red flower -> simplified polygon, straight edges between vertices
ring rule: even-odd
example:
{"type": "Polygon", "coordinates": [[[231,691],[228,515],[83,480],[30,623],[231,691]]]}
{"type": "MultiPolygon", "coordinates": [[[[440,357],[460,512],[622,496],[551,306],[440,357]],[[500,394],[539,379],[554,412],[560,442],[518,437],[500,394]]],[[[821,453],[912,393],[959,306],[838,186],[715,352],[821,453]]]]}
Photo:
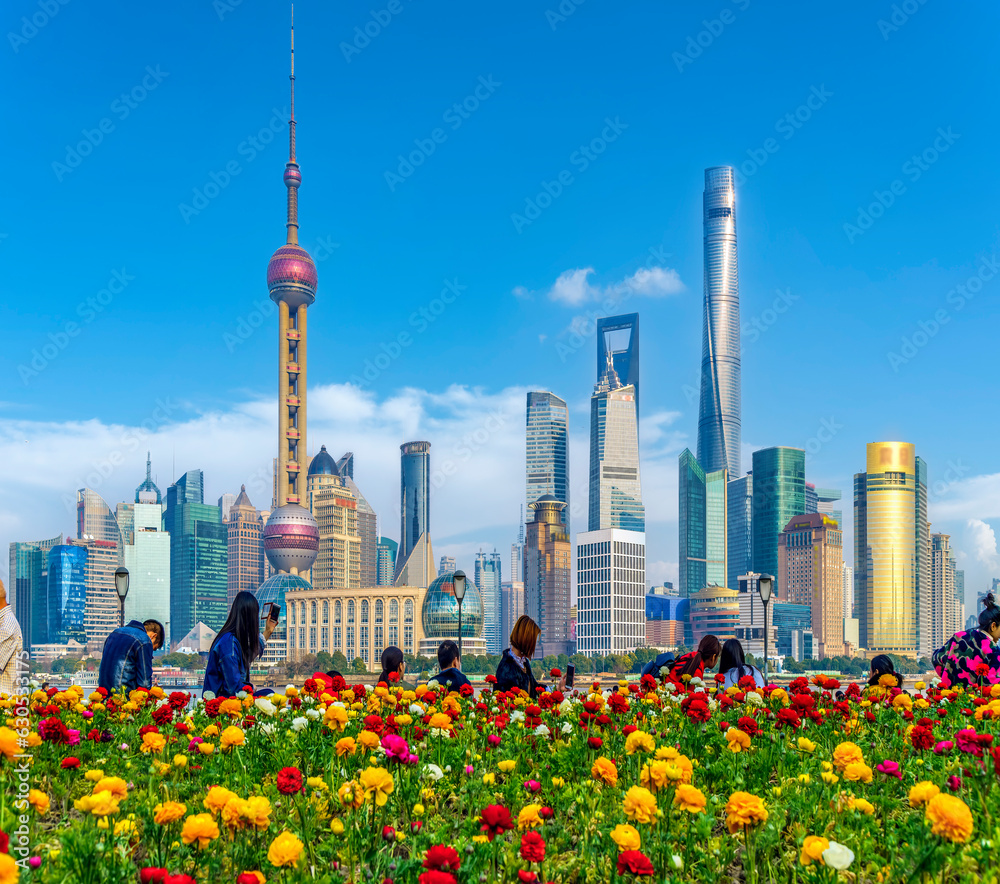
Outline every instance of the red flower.
{"type": "Polygon", "coordinates": [[[216,697],[205,702],[205,709],[206,715],[210,718],[214,718],[218,716],[222,702],[222,698],[216,697]]]}
{"type": "Polygon", "coordinates": [[[793,729],[797,729],[801,724],[801,719],[797,713],[791,709],[782,709],[778,711],[777,720],[777,726],[787,726],[793,729]]]}
{"type": "Polygon", "coordinates": [[[507,808],[501,805],[488,805],[481,814],[481,831],[486,833],[488,840],[492,842],[497,835],[502,835],[507,831],[516,827],[507,808]]]}
{"type": "Polygon", "coordinates": [[[303,790],[303,781],[301,772],[296,767],[285,767],[280,770],[277,776],[277,789],[284,794],[294,794],[303,790]]]}
{"type": "Polygon", "coordinates": [[[624,726],[621,732],[623,736],[627,737],[632,733],[639,729],[634,725],[630,724],[624,726]]]}
{"type": "Polygon", "coordinates": [[[164,884],[197,884],[195,879],[185,874],[171,875],[168,874],[164,879],[164,884]]]}
{"type": "Polygon", "coordinates": [[[590,749],[599,750],[603,746],[603,742],[602,738],[593,736],[588,738],[588,745],[590,749]]]}
{"type": "Polygon", "coordinates": [[[629,708],[628,702],[622,694],[614,693],[608,700],[608,705],[611,710],[618,714],[623,714],[628,712],[629,708]]]}
{"type": "Polygon", "coordinates": [[[539,811],[539,815],[543,820],[547,820],[554,817],[554,812],[551,808],[547,806],[543,806],[539,811]]]}
{"type": "Polygon", "coordinates": [[[174,728],[177,733],[183,735],[187,735],[189,732],[189,728],[185,723],[181,722],[174,723],[174,728]]]}
{"type": "Polygon", "coordinates": [[[529,863],[542,863],[545,858],[545,843],[540,834],[535,831],[531,830],[522,835],[520,847],[520,856],[529,863]]]}
{"type": "Polygon", "coordinates": [[[237,878],[237,884],[258,884],[259,879],[254,872],[243,872],[237,878]]]}
{"type": "Polygon", "coordinates": [[[421,873],[419,877],[419,884],[457,884],[457,880],[451,873],[432,869],[421,873]]]}
{"type": "Polygon", "coordinates": [[[518,871],[518,879],[525,884],[534,884],[538,881],[536,873],[524,869],[518,871]]]}
{"type": "Polygon", "coordinates": [[[620,852],[617,863],[617,871],[620,876],[626,873],[642,876],[651,876],[655,873],[653,867],[649,859],[640,851],[634,850],[620,852]]]}
{"type": "Polygon", "coordinates": [[[744,716],[738,719],[737,727],[752,737],[757,735],[760,729],[759,725],[755,719],[749,716],[744,716]]]}
{"type": "Polygon", "coordinates": [[[726,678],[725,673],[720,672],[715,674],[714,679],[716,683],[721,685],[725,682],[726,678]]]}
{"type": "Polygon", "coordinates": [[[9,845],[9,837],[6,832],[0,831],[0,853],[8,853],[9,845]]]}
{"type": "Polygon", "coordinates": [[[176,692],[171,692],[168,698],[169,705],[176,710],[184,708],[187,704],[189,700],[189,695],[184,692],[174,691],[176,692]]]}
{"type": "Polygon", "coordinates": [[[38,729],[39,733],[46,742],[59,743],[69,743],[69,734],[68,729],[64,723],[57,717],[52,717],[40,723],[38,729]]]}
{"type": "Polygon", "coordinates": [[[910,739],[914,748],[922,750],[930,749],[934,743],[933,731],[928,727],[918,724],[913,727],[910,733],[910,739]]]}
{"type": "Polygon", "coordinates": [[[173,707],[169,703],[159,706],[152,714],[153,720],[159,725],[164,726],[172,722],[174,713],[173,707]]]}
{"type": "Polygon", "coordinates": [[[462,697],[467,698],[473,695],[475,689],[469,684],[463,684],[460,689],[459,692],[462,697]]]}
{"type": "Polygon", "coordinates": [[[332,690],[339,693],[347,689],[346,680],[341,676],[337,675],[331,677],[331,684],[330,686],[332,690]]]}
{"type": "Polygon", "coordinates": [[[79,767],[81,761],[77,758],[72,756],[68,756],[61,761],[61,768],[66,769],[75,769],[79,767]]]}
{"type": "Polygon", "coordinates": [[[140,737],[144,736],[147,733],[159,733],[159,728],[154,725],[145,725],[139,729],[138,733],[140,737]]]}
{"type": "Polygon", "coordinates": [[[557,679],[561,678],[562,674],[561,670],[557,668],[552,668],[550,671],[550,677],[557,679]]]}
{"type": "Polygon", "coordinates": [[[387,825],[382,828],[382,836],[383,840],[390,842],[394,842],[396,837],[396,830],[391,826],[387,825]]]}
{"type": "Polygon", "coordinates": [[[656,688],[656,680],[652,675],[646,674],[641,677],[640,684],[641,689],[646,692],[654,691],[656,688]]]}
{"type": "MultiPolygon", "coordinates": [[[[168,874],[167,868],[146,867],[140,870],[140,881],[144,884],[163,884],[168,874]]],[[[254,884],[257,884],[255,877],[254,884]]]]}
{"type": "Polygon", "coordinates": [[[485,678],[486,683],[491,684],[496,684],[497,682],[495,675],[490,675],[488,674],[485,678]]]}
{"type": "Polygon", "coordinates": [[[425,869],[436,869],[442,871],[458,871],[460,867],[460,858],[458,852],[452,847],[441,844],[431,846],[426,852],[423,865],[425,869]]]}

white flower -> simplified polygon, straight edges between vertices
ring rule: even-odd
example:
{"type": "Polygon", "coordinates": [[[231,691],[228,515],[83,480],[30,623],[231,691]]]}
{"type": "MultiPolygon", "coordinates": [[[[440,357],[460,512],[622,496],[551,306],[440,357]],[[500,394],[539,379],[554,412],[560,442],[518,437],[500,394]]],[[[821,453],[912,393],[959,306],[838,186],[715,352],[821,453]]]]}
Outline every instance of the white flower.
{"type": "Polygon", "coordinates": [[[690,679],[689,685],[694,686],[704,686],[705,682],[701,677],[695,676],[690,679]]]}
{"type": "Polygon", "coordinates": [[[292,720],[291,729],[295,732],[299,732],[307,727],[309,722],[308,718],[304,717],[297,717],[292,720]]]}
{"type": "Polygon", "coordinates": [[[216,698],[216,695],[211,691],[205,691],[202,695],[199,702],[207,701],[216,698]]]}
{"type": "Polygon", "coordinates": [[[830,841],[829,847],[823,851],[822,857],[827,866],[839,870],[846,870],[851,865],[855,858],[854,852],[847,846],[834,841],[830,841]]]}
{"type": "Polygon", "coordinates": [[[561,728],[561,733],[566,735],[571,734],[573,730],[573,725],[569,722],[565,722],[561,728]]]}
{"type": "Polygon", "coordinates": [[[277,711],[277,708],[271,701],[264,697],[257,697],[254,702],[255,707],[264,715],[271,717],[275,715],[277,711]]]}
{"type": "Polygon", "coordinates": [[[510,722],[523,722],[525,719],[525,715],[522,710],[518,709],[513,712],[510,717],[510,722]]]}
{"type": "Polygon", "coordinates": [[[423,776],[434,781],[441,779],[444,775],[444,773],[438,765],[431,763],[427,763],[423,769],[423,776]]]}
{"type": "Polygon", "coordinates": [[[538,736],[549,736],[551,733],[550,729],[544,724],[539,724],[534,731],[534,734],[538,736]]]}
{"type": "Polygon", "coordinates": [[[663,688],[669,694],[675,693],[677,689],[676,685],[672,682],[667,682],[663,688]]]}
{"type": "Polygon", "coordinates": [[[418,716],[422,717],[424,714],[424,708],[416,703],[410,705],[409,709],[409,713],[414,716],[418,716]]]}
{"type": "Polygon", "coordinates": [[[240,699],[241,700],[245,699],[247,695],[246,691],[241,690],[236,694],[236,698],[240,699]]]}
{"type": "Polygon", "coordinates": [[[268,722],[263,722],[259,725],[261,730],[265,735],[269,736],[273,735],[275,731],[275,727],[272,723],[268,722]]]}
{"type": "Polygon", "coordinates": [[[677,854],[672,854],[672,862],[675,868],[679,870],[683,868],[683,860],[681,856],[677,854]]]}
{"type": "Polygon", "coordinates": [[[571,711],[573,703],[567,698],[560,703],[558,707],[560,714],[566,714],[571,711]]]}
{"type": "Polygon", "coordinates": [[[321,716],[321,712],[317,709],[308,709],[305,714],[309,719],[314,720],[318,720],[321,716]]]}
{"type": "Polygon", "coordinates": [[[317,702],[316,698],[308,694],[303,700],[303,705],[309,706],[313,705],[317,702]]]}
{"type": "Polygon", "coordinates": [[[759,694],[755,692],[750,692],[745,695],[746,702],[752,705],[759,706],[763,706],[763,700],[759,694]]]}
{"type": "Polygon", "coordinates": [[[450,731],[446,729],[432,728],[430,730],[430,734],[435,737],[443,739],[450,739],[450,731]]]}
{"type": "Polygon", "coordinates": [[[670,673],[670,666],[668,665],[660,666],[659,673],[660,678],[666,678],[670,673]]]}
{"type": "Polygon", "coordinates": [[[697,694],[698,693],[705,693],[705,689],[704,685],[700,685],[695,687],[692,692],[693,693],[697,694]]]}

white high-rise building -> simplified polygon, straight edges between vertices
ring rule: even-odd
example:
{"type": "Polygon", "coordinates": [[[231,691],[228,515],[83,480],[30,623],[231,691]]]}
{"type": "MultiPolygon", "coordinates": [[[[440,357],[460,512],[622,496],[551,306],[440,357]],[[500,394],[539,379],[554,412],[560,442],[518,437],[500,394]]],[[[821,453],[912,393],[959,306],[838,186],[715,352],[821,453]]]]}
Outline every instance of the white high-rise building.
{"type": "Polygon", "coordinates": [[[645,643],[645,533],[615,528],[608,528],[577,534],[577,651],[585,655],[630,653],[645,643]]]}
{"type": "Polygon", "coordinates": [[[501,625],[501,557],[498,552],[486,553],[480,551],[477,555],[475,565],[475,582],[480,591],[483,603],[484,618],[483,635],[489,654],[500,654],[506,646],[505,638],[502,634],[501,625]]]}
{"type": "Polygon", "coordinates": [[[129,589],[125,604],[125,621],[155,619],[163,623],[165,631],[165,647],[169,648],[170,636],[170,536],[162,527],[162,505],[155,503],[134,503],[133,508],[133,542],[124,546],[124,563],[129,572],[129,589]]]}
{"type": "Polygon", "coordinates": [[[843,615],[845,619],[852,619],[854,606],[854,568],[844,563],[843,568],[843,607],[844,611],[843,615]]]}

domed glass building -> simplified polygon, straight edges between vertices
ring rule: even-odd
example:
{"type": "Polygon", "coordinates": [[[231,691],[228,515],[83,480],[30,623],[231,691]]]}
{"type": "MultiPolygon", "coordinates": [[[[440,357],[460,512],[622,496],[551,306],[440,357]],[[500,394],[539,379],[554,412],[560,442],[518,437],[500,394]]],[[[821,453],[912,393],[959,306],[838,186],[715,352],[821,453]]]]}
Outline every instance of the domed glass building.
{"type": "MultiPolygon", "coordinates": [[[[454,594],[454,570],[443,573],[432,582],[423,600],[421,620],[424,637],[420,643],[419,653],[423,656],[435,657],[440,643],[448,639],[457,642],[459,637],[458,614],[458,603],[454,594]]],[[[471,579],[467,578],[465,595],[462,607],[462,634],[463,654],[486,655],[486,644],[483,636],[484,614],[482,597],[479,589],[471,579]]]]}
{"type": "Polygon", "coordinates": [[[260,606],[261,630],[263,634],[264,621],[270,608],[270,603],[277,603],[281,608],[278,624],[268,640],[265,654],[253,665],[255,670],[272,666],[282,662],[286,658],[287,642],[287,609],[285,594],[291,590],[312,590],[311,584],[300,576],[284,573],[277,573],[261,584],[255,593],[260,606]]]}

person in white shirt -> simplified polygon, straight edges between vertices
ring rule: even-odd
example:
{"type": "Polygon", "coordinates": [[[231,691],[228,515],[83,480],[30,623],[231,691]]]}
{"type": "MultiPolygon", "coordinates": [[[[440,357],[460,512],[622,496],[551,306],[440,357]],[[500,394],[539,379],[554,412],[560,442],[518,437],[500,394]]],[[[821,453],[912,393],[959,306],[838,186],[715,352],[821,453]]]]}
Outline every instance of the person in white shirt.
{"type": "Polygon", "coordinates": [[[719,672],[725,675],[724,689],[731,687],[739,687],[740,678],[748,677],[753,678],[756,688],[765,687],[765,680],[762,672],[756,667],[745,662],[744,649],[738,639],[733,638],[726,641],[723,645],[719,665],[719,672]]]}
{"type": "Polygon", "coordinates": [[[18,665],[22,655],[23,647],[21,628],[7,599],[6,589],[0,580],[0,695],[12,696],[18,684],[18,665]]]}

